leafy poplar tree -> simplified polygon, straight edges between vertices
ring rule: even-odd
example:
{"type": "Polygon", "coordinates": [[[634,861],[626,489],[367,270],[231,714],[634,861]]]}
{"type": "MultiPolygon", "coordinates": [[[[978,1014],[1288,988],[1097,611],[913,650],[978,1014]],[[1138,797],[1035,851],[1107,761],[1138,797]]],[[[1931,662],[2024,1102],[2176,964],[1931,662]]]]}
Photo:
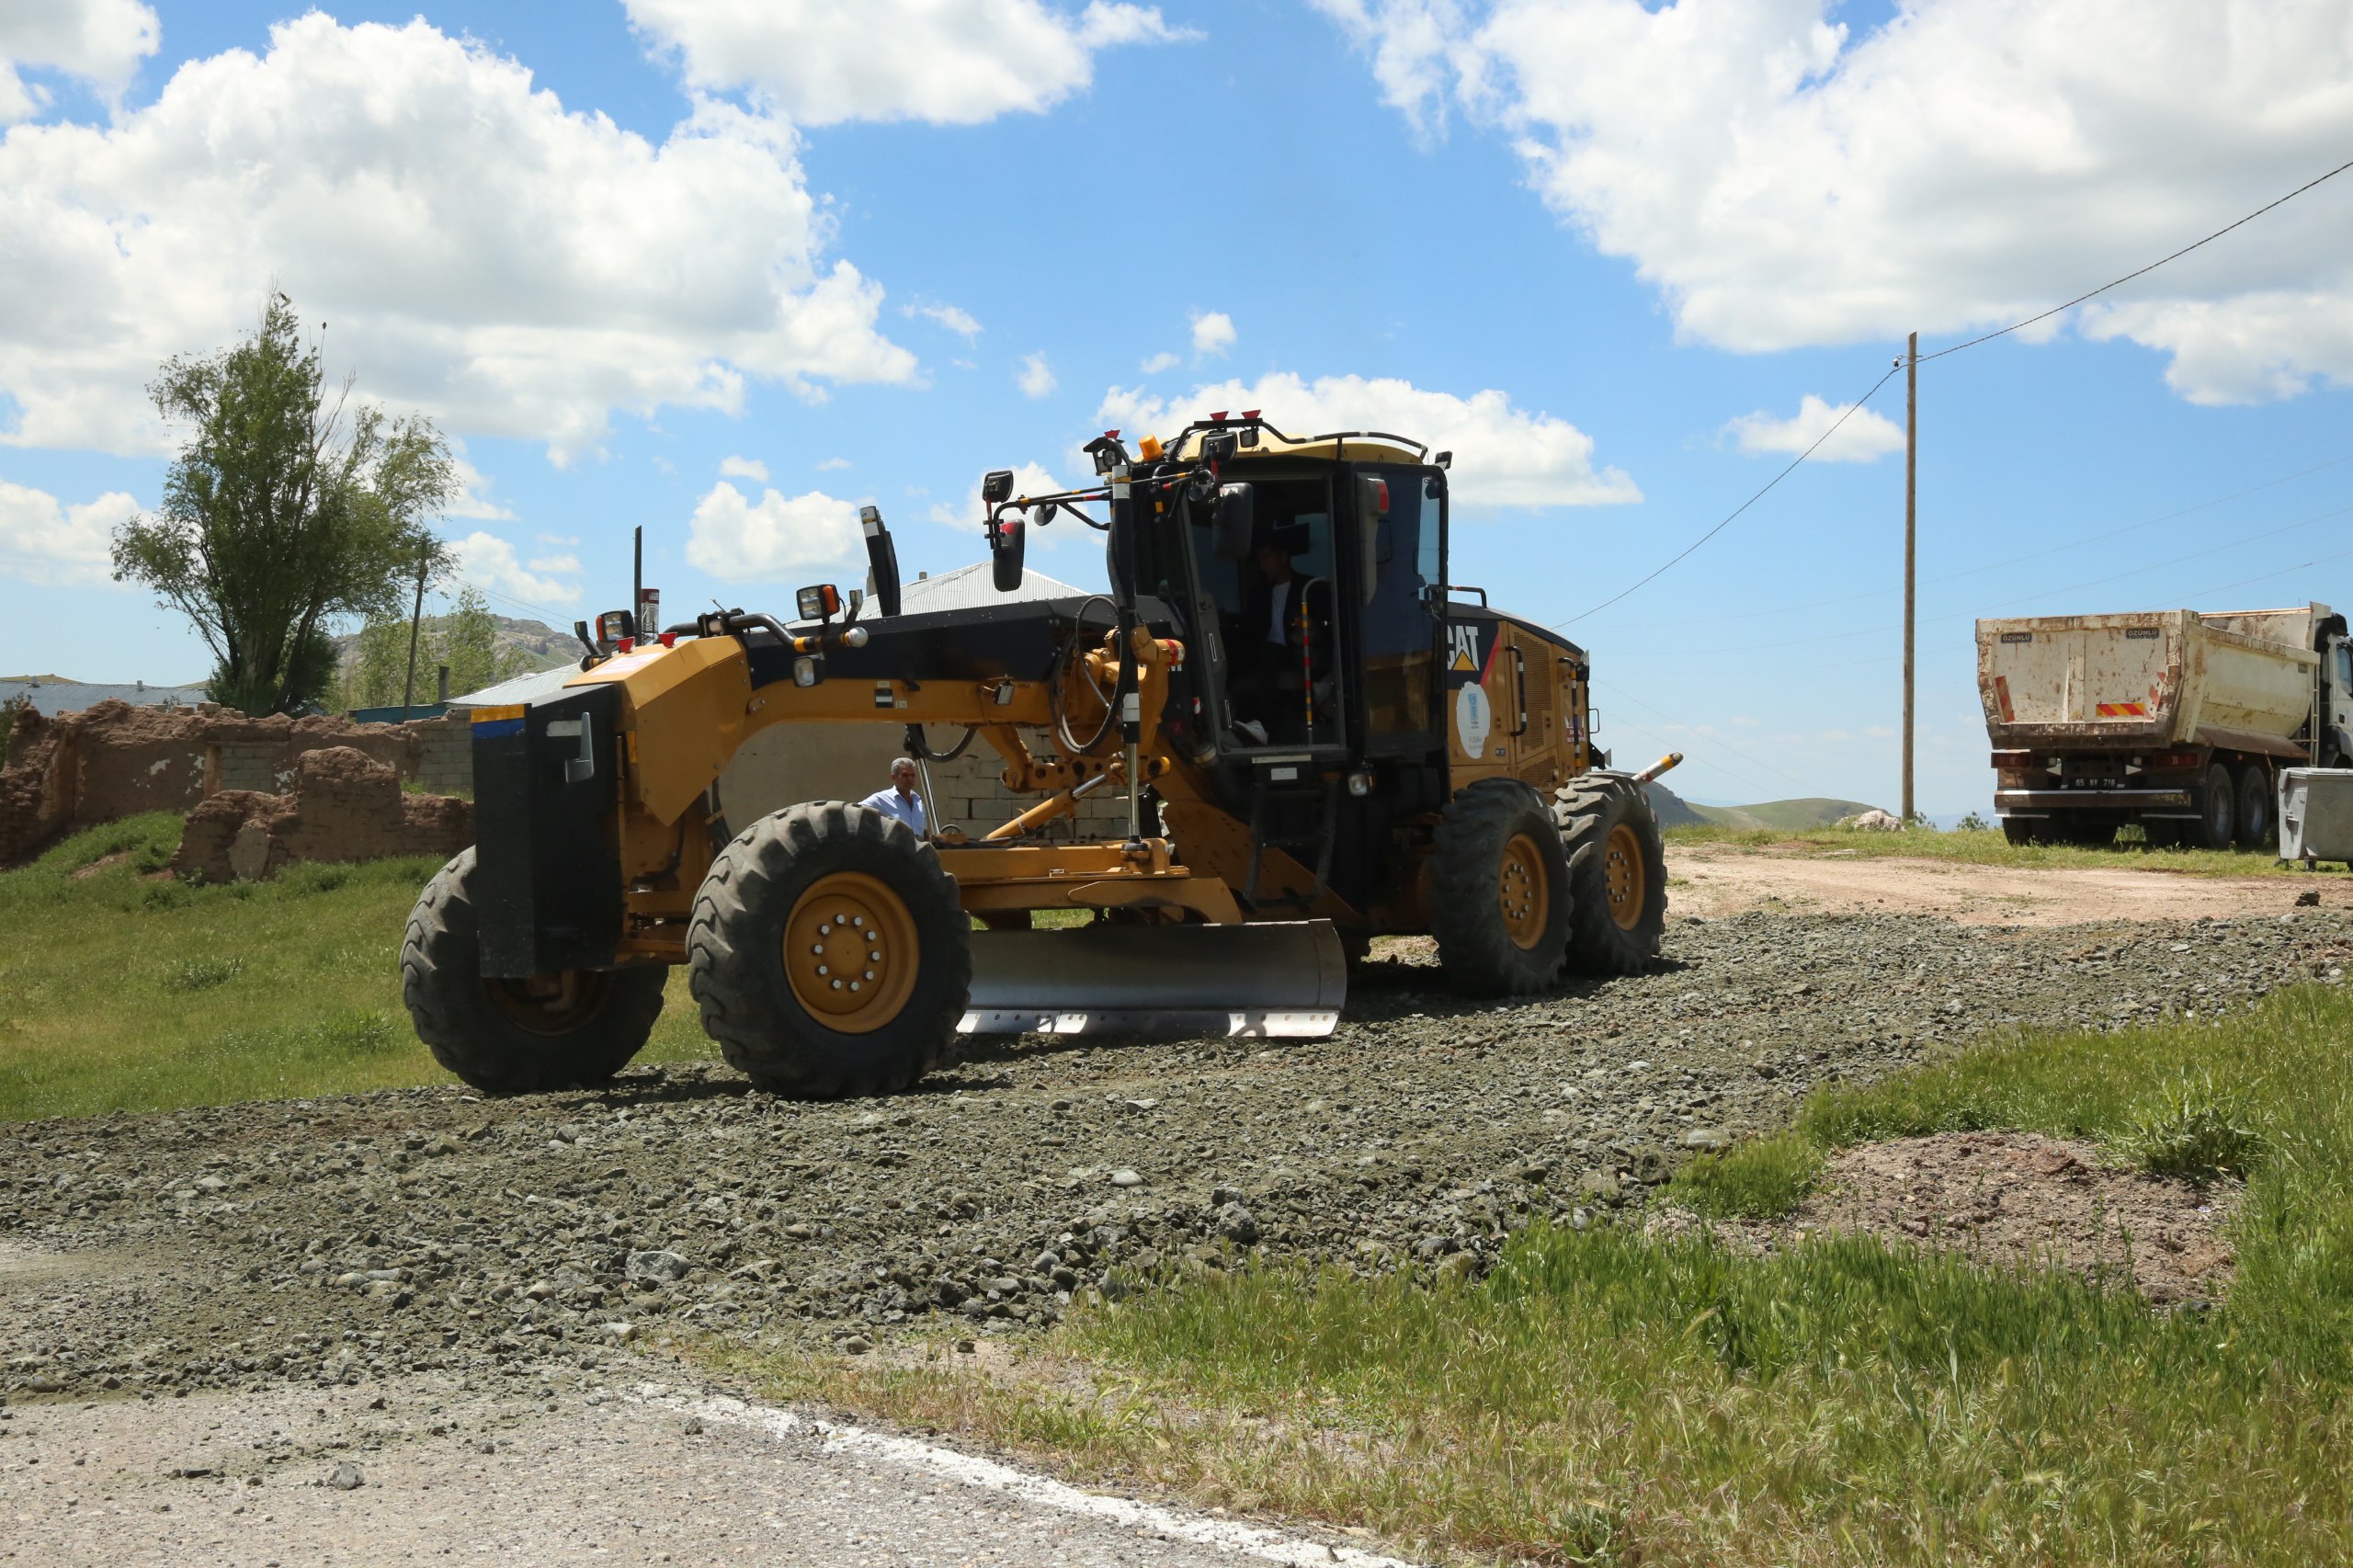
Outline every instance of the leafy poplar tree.
{"type": "Polygon", "coordinates": [[[112,547],[115,577],[144,584],[188,617],[215,655],[212,699],[255,715],[296,710],[329,688],[336,672],[324,622],[347,614],[391,619],[420,570],[436,576],[449,568],[447,551],[426,525],[460,490],[451,454],[429,418],[388,416],[374,404],[351,403],[349,381],[330,399],[324,386],[318,348],[302,345],[291,301],[274,293],[254,335],[232,347],[204,358],[166,360],[149,393],[165,420],[185,433],[156,513],[135,517],[117,530],[112,547]]]}

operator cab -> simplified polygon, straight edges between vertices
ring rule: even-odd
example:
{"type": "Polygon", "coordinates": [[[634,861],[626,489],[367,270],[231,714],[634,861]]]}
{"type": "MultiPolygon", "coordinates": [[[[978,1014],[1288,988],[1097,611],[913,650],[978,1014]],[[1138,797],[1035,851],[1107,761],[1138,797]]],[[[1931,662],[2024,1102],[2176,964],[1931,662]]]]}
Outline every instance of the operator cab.
{"type": "Polygon", "coordinates": [[[1265,439],[1223,466],[1221,476],[1249,487],[1251,519],[1246,541],[1206,524],[1203,508],[1193,510],[1190,526],[1150,529],[1142,586],[1185,610],[1189,646],[1196,648],[1199,743],[1220,761],[1291,760],[1328,767],[1367,758],[1425,756],[1443,750],[1439,670],[1447,496],[1445,470],[1422,460],[1423,449],[1400,437],[1319,437],[1308,442],[1265,439]]]}

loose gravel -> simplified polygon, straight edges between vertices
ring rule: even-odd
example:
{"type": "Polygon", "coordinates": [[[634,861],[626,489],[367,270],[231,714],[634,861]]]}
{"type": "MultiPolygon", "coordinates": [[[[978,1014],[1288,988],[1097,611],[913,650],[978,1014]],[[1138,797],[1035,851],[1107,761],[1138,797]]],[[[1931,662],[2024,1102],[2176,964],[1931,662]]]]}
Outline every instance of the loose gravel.
{"type": "Polygon", "coordinates": [[[0,1166],[0,1388],[17,1400],[368,1381],[415,1371],[508,1377],[520,1388],[598,1376],[619,1353],[692,1334],[866,1348],[915,1331],[1002,1335],[1056,1321],[1075,1295],[1188,1259],[1217,1264],[1243,1253],[1475,1270],[1515,1224],[1629,1204],[1688,1153],[1786,1119],[1796,1097],[1824,1079],[1870,1077],[2007,1025],[2109,1026],[2235,1008],[2286,983],[2340,980],[2353,952],[2353,917],[2312,910],[2248,919],[2043,928],[1963,927],[1926,918],[1749,916],[1676,923],[1657,971],[1506,1005],[1472,1004],[1444,990],[1425,943],[1395,942],[1359,976],[1345,1027],[1324,1042],[988,1040],[904,1097],[828,1105],[774,1100],[719,1068],[633,1069],[607,1090],[495,1101],[453,1087],[17,1126],[0,1166]]]}

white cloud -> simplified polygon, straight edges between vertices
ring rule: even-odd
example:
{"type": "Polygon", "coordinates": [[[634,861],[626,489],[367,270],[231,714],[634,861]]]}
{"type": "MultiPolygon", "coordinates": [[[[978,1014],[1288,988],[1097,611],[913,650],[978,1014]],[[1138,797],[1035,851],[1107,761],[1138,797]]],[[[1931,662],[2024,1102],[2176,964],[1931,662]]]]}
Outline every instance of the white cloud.
{"type": "Polygon", "coordinates": [[[983,329],[979,322],[967,312],[952,304],[931,301],[916,301],[903,307],[903,312],[910,318],[928,319],[947,330],[961,336],[969,343],[977,337],[983,329]]]}
{"type": "MultiPolygon", "coordinates": [[[[1810,449],[1851,405],[1829,403],[1815,395],[1805,394],[1797,415],[1784,420],[1761,410],[1732,419],[1723,428],[1744,453],[1799,455],[1810,449]]],[[[1904,428],[1868,407],[1856,410],[1813,454],[1813,461],[1870,462],[1886,454],[1904,449],[1904,428]]]]}
{"type": "Polygon", "coordinates": [[[0,481],[0,574],[48,586],[82,586],[104,585],[111,581],[111,541],[113,530],[139,513],[139,504],[126,493],[109,492],[86,504],[63,505],[45,492],[0,481]]]}
{"type": "Polygon", "coordinates": [[[616,409],[649,412],[665,404],[737,411],[748,381],[769,380],[817,399],[827,382],[915,381],[916,361],[877,332],[881,292],[847,261],[824,259],[832,226],[805,186],[789,126],[707,101],[657,145],[598,115],[570,112],[520,64],[425,25],[343,27],[315,12],[273,28],[266,55],[233,51],[183,65],[152,104],[102,125],[17,125],[0,147],[0,388],[22,411],[10,442],[146,453],[165,449],[142,389],[165,356],[224,346],[252,327],[265,286],[282,288],[311,324],[325,323],[329,359],[361,369],[366,393],[433,414],[453,431],[543,439],[559,461],[596,450],[616,409]]]}
{"type": "Polygon", "coordinates": [[[474,520],[507,520],[515,517],[511,509],[491,498],[487,493],[495,482],[476,468],[460,452],[452,455],[459,489],[458,496],[447,506],[445,515],[474,520]]]}
{"type": "Polygon", "coordinates": [[[839,457],[833,457],[823,460],[816,465],[817,472],[831,472],[847,470],[853,466],[848,460],[839,457]]]}
{"type": "Polygon", "coordinates": [[[742,478],[764,484],[769,479],[769,471],[763,461],[732,455],[720,461],[719,472],[722,476],[742,478]]]}
{"type": "Polygon", "coordinates": [[[535,534],[535,541],[542,545],[552,546],[578,546],[581,541],[579,536],[566,536],[545,532],[535,534]]]}
{"type": "MultiPolygon", "coordinates": [[[[931,521],[951,527],[970,528],[977,538],[983,537],[986,507],[982,496],[981,480],[978,476],[958,506],[937,502],[928,509],[931,521]]],[[[1067,488],[1044,467],[1032,461],[1014,467],[1014,494],[1017,496],[1055,494],[1067,488]]]]}
{"type": "Polygon", "coordinates": [[[1141,363],[1140,369],[1142,373],[1148,375],[1159,374],[1175,367],[1181,362],[1179,356],[1172,352],[1163,351],[1151,356],[1141,363]]]}
{"type": "MultiPolygon", "coordinates": [[[[1877,28],[1837,23],[1833,0],[1315,0],[1368,53],[1383,93],[1422,127],[1442,126],[1449,105],[1508,135],[1542,198],[1606,255],[1626,257],[1660,293],[1684,336],[1742,351],[1957,334],[2019,319],[2155,259],[2342,162],[2353,136],[2353,0],[1908,0],[1877,28]]],[[[2184,396],[2205,403],[2257,401],[2353,378],[2353,199],[2334,184],[2120,291],[2078,324],[2088,335],[2125,337],[2172,356],[2167,379],[2184,396]]]]}
{"type": "Polygon", "coordinates": [[[1191,318],[1191,339],[1196,358],[1223,355],[1236,340],[1236,331],[1229,315],[1221,312],[1194,312],[1191,318]]]}
{"type": "Polygon", "coordinates": [[[1539,506],[1638,502],[1642,493],[1624,471],[1593,467],[1593,439],[1565,420],[1513,407],[1506,393],[1491,388],[1462,398],[1391,379],[1325,377],[1310,383],[1294,374],[1276,372],[1248,385],[1234,380],[1201,388],[1181,398],[1158,399],[1139,391],[1112,388],[1097,411],[1097,423],[1127,431],[1131,444],[1147,430],[1168,436],[1188,420],[1219,410],[1259,409],[1275,426],[1296,437],[1333,430],[1382,430],[1402,434],[1454,454],[1449,485],[1455,500],[1471,506],[1539,506]]]}
{"type": "Polygon", "coordinates": [[[755,504],[733,484],[720,483],[700,500],[692,517],[686,558],[695,566],[726,582],[783,581],[819,567],[850,562],[863,548],[856,504],[813,491],[790,499],[769,487],[755,504]]]}
{"type": "Polygon", "coordinates": [[[479,587],[526,602],[570,604],[579,600],[583,589],[576,578],[581,569],[577,558],[569,555],[535,559],[527,569],[509,542],[487,532],[478,530],[450,543],[459,576],[479,587]]]}
{"type": "Polygon", "coordinates": [[[1022,392],[1033,399],[1042,399],[1055,391],[1059,383],[1049,364],[1045,353],[1039,351],[1026,356],[1017,381],[1022,392]]]}
{"type": "Polygon", "coordinates": [[[0,13],[0,126],[29,117],[43,108],[48,95],[21,79],[16,67],[49,68],[83,80],[111,97],[127,84],[142,60],[156,52],[161,29],[154,11],[138,0],[11,0],[0,13]]]}
{"type": "Polygon", "coordinates": [[[1169,26],[1155,7],[1096,0],[1076,15],[1036,0],[623,0],[633,25],[654,45],[678,57],[689,85],[706,89],[752,88],[801,126],[902,119],[972,125],[1013,112],[1039,113],[1090,85],[1095,52],[1117,45],[1176,41],[1199,36],[1169,26]]]}

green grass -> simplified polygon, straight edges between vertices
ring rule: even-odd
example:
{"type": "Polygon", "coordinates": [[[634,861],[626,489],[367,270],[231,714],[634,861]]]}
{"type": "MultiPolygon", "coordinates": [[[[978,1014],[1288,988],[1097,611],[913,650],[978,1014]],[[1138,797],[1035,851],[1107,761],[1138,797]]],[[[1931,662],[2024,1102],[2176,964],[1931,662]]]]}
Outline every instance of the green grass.
{"type": "MultiPolygon", "coordinates": [[[[415,1038],[400,999],[396,958],[408,910],[438,862],[418,858],[295,867],[273,883],[192,886],[148,876],[166,867],[178,840],[180,818],[158,812],[72,835],[29,865],[0,876],[0,1121],[452,1082],[415,1038]],[[78,878],[74,873],[116,854],[126,858],[78,878]]],[[[665,1010],[641,1061],[706,1060],[716,1053],[699,1026],[681,975],[674,975],[665,1010]]]]}
{"type": "Polygon", "coordinates": [[[1792,1204],[1828,1150],[1863,1140],[1964,1129],[2017,1128],[2105,1142],[2156,1168],[2245,1173],[2235,1286],[2214,1309],[2159,1313],[2119,1280],[2005,1269],[1860,1236],[1816,1238],[1760,1256],[1694,1234],[1648,1241],[1635,1226],[1523,1230],[1484,1282],[1273,1267],[1196,1272],[1077,1312],[1044,1352],[1043,1376],[954,1376],[955,1357],[910,1366],[738,1360],[772,1385],[1053,1456],[1080,1476],[1165,1486],[1209,1503],[1374,1527],[1392,1542],[1462,1556],[1608,1563],[2310,1563],[2353,1559],[2353,1095],[2345,1070],[2353,993],[2316,984],[2282,993],[2240,1017],[2115,1032],[2044,1032],[1993,1042],[1878,1084],[1817,1092],[1790,1131],[1686,1168],[1677,1196],[1714,1213],[1764,1217],[1792,1204]]]}
{"type": "Polygon", "coordinates": [[[1998,867],[2128,869],[2209,876],[2305,876],[2311,873],[2281,866],[2269,852],[2211,851],[2184,848],[2151,849],[2136,842],[2104,847],[2010,844],[1999,830],[1939,832],[1921,827],[1900,833],[1821,827],[1763,830],[1688,824],[1664,830],[1668,846],[1710,844],[1816,853],[1844,852],[1863,857],[1909,857],[1998,867]]]}

